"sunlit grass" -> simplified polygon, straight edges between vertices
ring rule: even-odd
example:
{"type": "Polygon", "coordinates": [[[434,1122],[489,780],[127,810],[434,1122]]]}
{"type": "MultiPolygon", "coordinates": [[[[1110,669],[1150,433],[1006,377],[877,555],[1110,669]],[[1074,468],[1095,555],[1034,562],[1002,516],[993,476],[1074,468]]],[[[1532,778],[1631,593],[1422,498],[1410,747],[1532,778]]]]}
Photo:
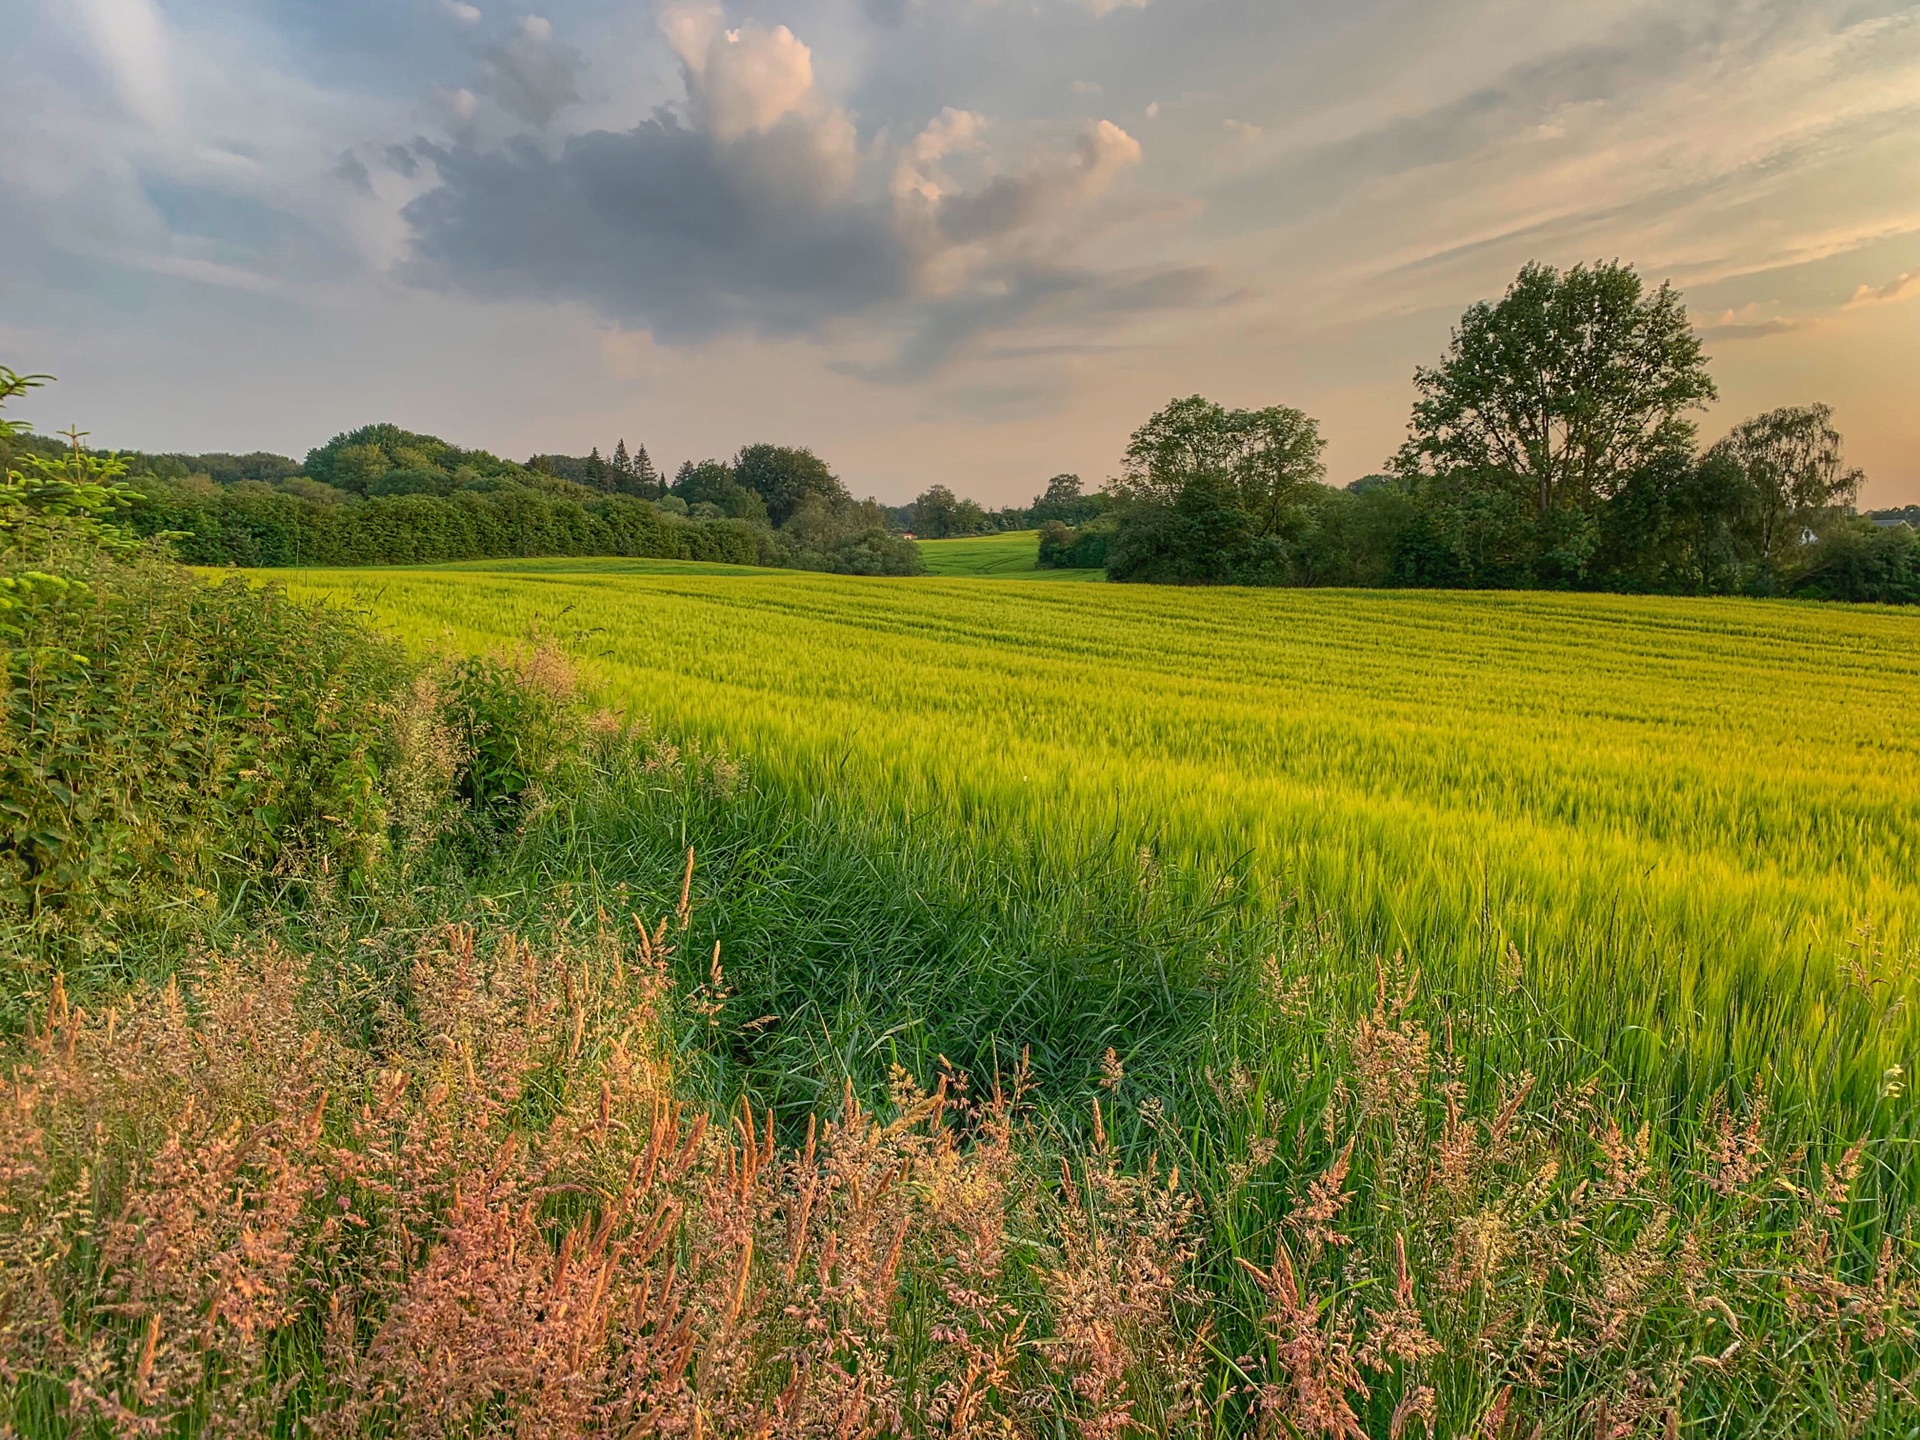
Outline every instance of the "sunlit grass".
{"type": "Polygon", "coordinates": [[[1356,957],[1403,947],[1430,975],[1480,982],[1518,961],[1566,1030],[1627,1077],[1699,1096],[1730,1074],[1772,1068],[1792,1091],[1864,1116],[1880,1103],[1888,1069],[1911,1064],[1910,964],[1920,929],[1920,622],[1897,612],[1775,603],[1582,596],[987,586],[960,580],[869,581],[778,573],[709,574],[661,563],[570,561],[450,570],[313,571],[289,575],[294,591],[357,603],[420,646],[493,647],[542,626],[571,641],[603,696],[676,732],[724,743],[796,791],[826,786],[883,814],[928,814],[961,839],[1027,848],[1059,858],[1148,843],[1185,862],[1247,865],[1277,905],[1294,892],[1328,915],[1356,957]]]}

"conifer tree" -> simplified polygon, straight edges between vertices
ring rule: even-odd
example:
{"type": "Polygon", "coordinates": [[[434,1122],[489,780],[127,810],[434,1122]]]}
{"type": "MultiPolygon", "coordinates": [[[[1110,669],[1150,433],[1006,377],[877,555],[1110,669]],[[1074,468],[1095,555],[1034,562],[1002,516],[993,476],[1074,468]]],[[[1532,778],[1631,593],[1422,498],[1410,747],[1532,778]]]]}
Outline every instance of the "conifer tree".
{"type": "Polygon", "coordinates": [[[639,445],[632,454],[630,478],[628,484],[630,492],[642,498],[658,498],[665,492],[663,482],[644,445],[639,445]]]}
{"type": "Polygon", "coordinates": [[[617,443],[611,461],[615,489],[627,490],[633,474],[632,462],[622,437],[617,443]]]}

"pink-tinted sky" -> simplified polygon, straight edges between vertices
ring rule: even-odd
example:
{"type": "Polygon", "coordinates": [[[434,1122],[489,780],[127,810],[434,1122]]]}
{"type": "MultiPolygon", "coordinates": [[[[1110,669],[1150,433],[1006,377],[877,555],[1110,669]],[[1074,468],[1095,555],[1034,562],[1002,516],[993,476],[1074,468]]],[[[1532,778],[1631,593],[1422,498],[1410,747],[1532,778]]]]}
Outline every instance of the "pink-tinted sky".
{"type": "Polygon", "coordinates": [[[1104,478],[1134,424],[1174,394],[1300,406],[1322,419],[1334,481],[1375,470],[1402,435],[1413,366],[1436,357],[1462,307],[1499,292],[1524,260],[1625,259],[1684,290],[1723,391],[1704,433],[1775,405],[1827,400],[1878,506],[1920,500],[1920,4],[1905,0],[770,0],[719,5],[543,0],[539,12],[451,0],[23,0],[0,54],[10,133],[0,153],[0,362],[62,377],[24,412],[47,429],[77,420],[105,443],[156,449],[304,449],[376,418],[513,455],[642,442],[667,465],[763,439],[813,445],[860,491],[897,501],[936,481],[995,504],[1029,497],[1057,470],[1104,478]]]}

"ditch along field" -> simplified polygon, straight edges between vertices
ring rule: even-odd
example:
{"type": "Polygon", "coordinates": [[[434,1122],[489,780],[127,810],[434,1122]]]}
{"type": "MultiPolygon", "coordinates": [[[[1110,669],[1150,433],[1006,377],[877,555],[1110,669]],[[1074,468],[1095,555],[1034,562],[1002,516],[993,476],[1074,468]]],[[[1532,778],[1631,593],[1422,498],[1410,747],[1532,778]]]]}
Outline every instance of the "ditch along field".
{"type": "MultiPolygon", "coordinates": [[[[488,651],[544,632],[566,645],[599,700],[749,760],[757,776],[797,794],[832,792],[888,822],[933,828],[956,844],[1024,854],[1064,878],[1090,854],[1202,868],[1310,927],[1370,985],[1375,959],[1402,951],[1428,983],[1462,995],[1525,994],[1511,1015],[1513,1066],[1608,1080],[1653,1101],[1697,1104],[1732,1077],[1766,1076],[1777,1104],[1845,1132],[1909,1136],[1920,916],[1920,617],[1866,608],[1583,595],[1194,590],[943,579],[888,581],[626,561],[568,560],[280,573],[292,593],[358,608],[420,650],[488,651]]],[[[1888,1157],[1895,1172],[1920,1173],[1905,1145],[1888,1157]]]]}

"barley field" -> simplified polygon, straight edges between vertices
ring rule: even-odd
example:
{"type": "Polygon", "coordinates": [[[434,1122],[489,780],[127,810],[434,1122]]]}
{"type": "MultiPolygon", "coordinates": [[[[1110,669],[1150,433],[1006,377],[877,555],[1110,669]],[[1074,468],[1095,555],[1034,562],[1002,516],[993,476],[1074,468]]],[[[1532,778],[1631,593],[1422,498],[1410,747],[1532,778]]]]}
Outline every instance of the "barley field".
{"type": "Polygon", "coordinates": [[[1022,847],[1058,860],[1111,847],[1219,868],[1328,927],[1358,964],[1399,949],[1431,979],[1464,987],[1525,983],[1592,1068],[1695,1096],[1736,1072],[1771,1071],[1784,1091],[1884,1127],[1920,1033],[1910,1005],[1920,909],[1920,621],[1868,608],[1584,595],[1182,590],[943,579],[883,581],[628,561],[528,561],[398,570],[284,572],[292,593],[350,604],[417,647],[486,650],[546,631],[569,645],[599,697],[672,732],[724,745],[780,784],[853,796],[882,816],[918,815],[965,842],[1022,847]]]}

